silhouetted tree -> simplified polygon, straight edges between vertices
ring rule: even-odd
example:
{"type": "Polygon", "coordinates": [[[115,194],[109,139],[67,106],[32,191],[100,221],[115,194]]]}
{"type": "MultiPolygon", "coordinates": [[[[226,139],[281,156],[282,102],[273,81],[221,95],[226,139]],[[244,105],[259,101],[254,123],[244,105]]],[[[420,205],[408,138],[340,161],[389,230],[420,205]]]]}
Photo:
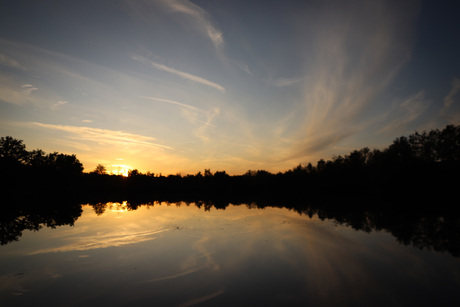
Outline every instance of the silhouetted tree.
{"type": "Polygon", "coordinates": [[[136,169],[132,169],[134,170],[129,170],[128,173],[128,177],[135,177],[141,175],[141,173],[136,169]]]}
{"type": "Polygon", "coordinates": [[[28,160],[29,165],[35,168],[39,168],[42,169],[48,166],[49,163],[48,163],[46,155],[44,151],[40,149],[38,149],[31,151],[29,154],[29,162],[28,160]]]}
{"type": "Polygon", "coordinates": [[[100,175],[104,175],[107,174],[106,169],[106,167],[104,165],[100,164],[98,164],[92,173],[100,175]]]}
{"type": "Polygon", "coordinates": [[[22,140],[14,139],[12,136],[0,137],[0,161],[5,164],[9,163],[10,164],[23,164],[27,163],[29,154],[26,150],[26,146],[24,145],[22,140]]]}
{"type": "Polygon", "coordinates": [[[326,163],[324,160],[325,159],[320,159],[317,163],[317,167],[316,167],[319,172],[320,172],[324,171],[326,163]]]}
{"type": "Polygon", "coordinates": [[[253,177],[257,175],[257,172],[253,170],[248,170],[243,176],[253,177]]]}
{"type": "MultiPolygon", "coordinates": [[[[181,175],[155,176],[151,173],[143,174],[136,169],[129,171],[128,178],[117,176],[96,176],[106,173],[105,167],[99,164],[94,171],[83,176],[82,190],[98,195],[111,192],[134,194],[139,195],[156,193],[175,198],[184,196],[194,198],[236,195],[243,197],[258,197],[262,195],[300,197],[312,197],[316,194],[320,196],[368,193],[395,191],[400,194],[413,197],[416,192],[420,198],[428,193],[435,195],[456,189],[458,185],[457,175],[460,170],[460,126],[450,125],[441,130],[434,130],[396,138],[390,146],[381,150],[365,147],[343,155],[335,156],[330,160],[320,159],[314,167],[310,162],[305,168],[300,164],[289,170],[275,174],[262,170],[249,170],[244,175],[230,176],[224,171],[218,171],[213,174],[209,168],[194,175],[181,175]]],[[[63,180],[82,174],[83,167],[75,156],[56,153],[46,154],[41,150],[26,151],[23,142],[9,137],[0,139],[0,164],[4,173],[8,164],[9,185],[20,187],[27,184],[34,186],[33,193],[42,193],[42,187],[47,183],[53,184],[57,187],[68,186],[77,187],[74,180],[63,180]]]]}
{"type": "Polygon", "coordinates": [[[94,211],[98,216],[103,214],[105,211],[107,207],[107,203],[98,202],[98,203],[92,205],[94,210],[94,211]]]}
{"type": "Polygon", "coordinates": [[[55,153],[49,155],[49,157],[52,167],[57,171],[62,174],[71,175],[78,175],[82,174],[83,170],[83,165],[79,161],[75,155],[60,154],[55,152],[55,153]]]}
{"type": "Polygon", "coordinates": [[[214,174],[214,176],[216,179],[223,178],[227,178],[230,176],[224,171],[216,171],[214,174]]]}
{"type": "Polygon", "coordinates": [[[64,199],[51,199],[47,198],[42,204],[38,198],[34,200],[33,206],[28,202],[21,203],[16,200],[3,208],[0,218],[0,245],[4,245],[17,240],[21,237],[24,230],[31,230],[38,231],[44,226],[51,228],[55,228],[62,225],[69,225],[73,226],[77,219],[81,216],[82,210],[81,205],[66,198],[64,199]]]}

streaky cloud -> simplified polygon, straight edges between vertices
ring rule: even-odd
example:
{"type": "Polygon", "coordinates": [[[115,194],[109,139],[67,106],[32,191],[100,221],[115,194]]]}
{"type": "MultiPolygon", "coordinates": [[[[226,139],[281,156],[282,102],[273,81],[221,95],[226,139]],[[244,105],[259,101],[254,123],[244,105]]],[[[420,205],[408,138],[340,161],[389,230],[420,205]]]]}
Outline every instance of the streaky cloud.
{"type": "Polygon", "coordinates": [[[167,72],[180,77],[184,79],[210,87],[218,90],[222,92],[226,91],[224,87],[218,84],[201,77],[185,72],[176,69],[156,62],[142,56],[134,55],[136,56],[132,56],[133,60],[149,65],[156,69],[167,72]]]}
{"type": "MultiPolygon", "coordinates": [[[[379,108],[383,96],[402,68],[410,59],[413,37],[413,28],[418,5],[414,2],[358,1],[361,5],[360,10],[355,10],[355,6],[347,2],[339,2],[334,10],[321,2],[314,4],[309,11],[304,12],[302,21],[305,29],[316,28],[319,32],[312,36],[306,29],[306,38],[301,47],[305,55],[305,72],[299,85],[303,93],[303,103],[289,113],[280,122],[291,127],[296,123],[296,129],[282,130],[284,134],[279,136],[298,140],[291,148],[291,154],[287,155],[288,159],[299,159],[311,157],[315,153],[321,156],[338,148],[340,143],[362,131],[375,126],[377,122],[382,120],[381,112],[401,112],[398,116],[404,125],[414,120],[424,111],[426,104],[423,94],[419,92],[400,103],[398,108],[387,104],[384,111],[379,108]],[[336,10],[340,10],[341,14],[335,14],[336,10]]],[[[289,79],[280,79],[277,85],[284,86],[291,84],[289,79]]],[[[391,126],[395,124],[387,120],[378,124],[382,126],[391,126]]]]}
{"type": "Polygon", "coordinates": [[[449,108],[454,102],[454,100],[455,96],[459,93],[460,89],[460,79],[458,78],[454,78],[453,82],[452,80],[452,85],[451,89],[448,94],[444,99],[444,106],[445,108],[449,108]]]}
{"type": "Polygon", "coordinates": [[[140,96],[140,98],[142,98],[154,101],[166,103],[175,105],[183,108],[188,109],[199,112],[203,112],[204,113],[205,111],[194,106],[176,101],[172,100],[154,97],[146,96],[140,96]]]}
{"type": "Polygon", "coordinates": [[[298,85],[304,80],[301,78],[277,78],[272,80],[271,81],[270,79],[269,84],[274,86],[277,87],[289,87],[297,85],[298,85]]]}
{"type": "Polygon", "coordinates": [[[208,127],[217,127],[211,123],[215,116],[220,115],[220,109],[214,108],[211,110],[207,111],[191,105],[183,103],[173,100],[154,97],[144,96],[140,96],[140,98],[148,99],[154,101],[170,104],[177,106],[182,110],[182,114],[189,122],[193,123],[197,123],[200,125],[196,128],[192,130],[193,134],[202,140],[207,141],[210,139],[205,135],[205,133],[208,127]]]}
{"type": "Polygon", "coordinates": [[[428,107],[430,103],[425,97],[426,95],[425,91],[422,90],[418,92],[406,98],[407,99],[398,100],[394,103],[392,108],[389,112],[384,115],[384,122],[387,124],[381,128],[379,132],[395,131],[400,128],[418,119],[424,112],[428,107]]]}
{"type": "Polygon", "coordinates": [[[50,107],[51,110],[55,110],[69,103],[70,102],[63,100],[61,100],[52,105],[50,107]]]}
{"type": "Polygon", "coordinates": [[[120,131],[105,129],[85,127],[62,125],[48,124],[36,122],[30,122],[29,124],[33,126],[50,129],[57,130],[74,134],[78,139],[83,140],[122,146],[129,145],[137,145],[156,148],[173,150],[175,148],[153,142],[155,139],[151,137],[120,131]]]}
{"type": "Polygon", "coordinates": [[[29,95],[34,91],[38,90],[39,89],[31,84],[25,84],[21,86],[21,87],[26,94],[29,95]]]}
{"type": "Polygon", "coordinates": [[[236,60],[228,60],[232,63],[238,68],[246,73],[251,76],[253,76],[253,72],[252,74],[251,70],[248,65],[244,62],[236,60]]]}
{"type": "Polygon", "coordinates": [[[220,114],[220,108],[213,108],[210,110],[204,110],[194,106],[173,100],[154,97],[144,96],[139,97],[141,98],[148,99],[154,101],[170,104],[179,107],[181,110],[181,114],[191,123],[198,126],[192,130],[192,134],[198,138],[202,141],[211,141],[207,134],[209,127],[216,128],[216,127],[212,122],[214,118],[220,114]]]}
{"type": "Polygon", "coordinates": [[[11,58],[4,54],[0,53],[0,65],[4,66],[21,70],[27,70],[26,68],[17,61],[15,59],[11,58]]]}
{"type": "Polygon", "coordinates": [[[29,105],[38,106],[43,106],[49,103],[39,96],[38,88],[31,84],[18,84],[14,78],[8,76],[0,75],[0,100],[10,104],[21,106],[29,105]]]}
{"type": "Polygon", "coordinates": [[[460,122],[459,117],[460,119],[460,99],[459,95],[460,91],[460,78],[454,78],[452,81],[451,87],[448,93],[443,100],[443,106],[439,114],[444,118],[450,123],[456,123],[460,122]]]}
{"type": "Polygon", "coordinates": [[[224,41],[222,32],[215,26],[214,26],[205,10],[190,1],[166,0],[159,0],[160,3],[172,11],[178,13],[182,14],[190,18],[196,26],[198,30],[204,33],[212,42],[214,46],[217,50],[221,50],[224,45],[224,41]]]}

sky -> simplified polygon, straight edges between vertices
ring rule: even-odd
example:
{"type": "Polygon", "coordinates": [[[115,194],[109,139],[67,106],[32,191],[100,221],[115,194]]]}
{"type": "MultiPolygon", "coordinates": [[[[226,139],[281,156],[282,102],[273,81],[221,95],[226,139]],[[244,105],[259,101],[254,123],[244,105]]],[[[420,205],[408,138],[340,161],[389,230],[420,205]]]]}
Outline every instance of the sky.
{"type": "Polygon", "coordinates": [[[72,1],[0,0],[0,136],[10,136],[24,141],[27,150],[41,149],[48,153],[55,152],[77,155],[87,173],[101,163],[112,173],[122,173],[130,169],[159,174],[194,174],[205,169],[224,170],[233,175],[261,169],[275,173],[344,154],[364,147],[384,149],[398,137],[460,123],[460,1],[326,0],[283,1],[199,0],[87,0],[72,1]]]}

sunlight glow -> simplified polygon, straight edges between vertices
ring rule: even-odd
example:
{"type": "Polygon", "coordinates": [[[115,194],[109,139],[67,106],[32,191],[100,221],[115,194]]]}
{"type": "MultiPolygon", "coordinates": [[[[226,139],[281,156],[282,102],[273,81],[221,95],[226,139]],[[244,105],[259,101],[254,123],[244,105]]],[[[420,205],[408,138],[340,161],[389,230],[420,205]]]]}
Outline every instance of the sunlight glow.
{"type": "Polygon", "coordinates": [[[119,213],[128,211],[128,205],[127,201],[123,201],[122,203],[107,203],[107,210],[111,211],[112,212],[117,212],[119,213]]]}
{"type": "Polygon", "coordinates": [[[1,133],[22,140],[30,147],[76,155],[86,172],[92,172],[98,164],[104,165],[108,174],[127,176],[130,169],[145,174],[195,174],[206,169],[239,176],[250,170],[265,170],[273,173],[284,172],[300,164],[309,165],[365,147],[380,149],[386,147],[398,136],[460,123],[460,47],[456,30],[460,25],[456,14],[460,1],[388,1],[382,0],[330,1],[273,1],[267,6],[261,1],[252,1],[249,9],[246,1],[214,1],[168,0],[122,1],[108,10],[102,5],[90,7],[91,18],[85,1],[61,0],[72,5],[43,6],[40,1],[28,1],[27,9],[34,13],[34,18],[21,18],[24,9],[21,1],[7,1],[0,11],[0,126],[1,133]],[[117,39],[99,39],[110,36],[121,26],[117,39]],[[252,11],[263,12],[256,18],[250,18],[252,11]],[[130,163],[131,167],[111,165],[130,163]],[[34,29],[33,36],[23,29],[34,29]]]}
{"type": "Polygon", "coordinates": [[[125,176],[123,177],[128,177],[129,170],[133,168],[127,165],[112,165],[113,169],[111,170],[111,174],[125,176]]]}

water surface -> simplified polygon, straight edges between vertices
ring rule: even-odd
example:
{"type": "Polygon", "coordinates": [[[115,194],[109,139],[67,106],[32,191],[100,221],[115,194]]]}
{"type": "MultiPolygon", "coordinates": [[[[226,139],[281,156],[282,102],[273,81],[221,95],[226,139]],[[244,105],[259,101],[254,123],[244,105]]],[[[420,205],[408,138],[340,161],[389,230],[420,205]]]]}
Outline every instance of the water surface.
{"type": "Polygon", "coordinates": [[[0,246],[0,295],[2,306],[33,306],[46,304],[50,306],[313,306],[432,306],[436,305],[456,306],[460,305],[460,260],[449,253],[433,251],[399,243],[394,236],[385,231],[360,231],[335,221],[307,215],[283,208],[268,207],[261,209],[245,205],[228,205],[225,210],[181,203],[173,204],[155,202],[130,210],[126,202],[82,206],[81,216],[75,216],[73,226],[42,227],[39,231],[24,231],[18,240],[0,246]]]}

